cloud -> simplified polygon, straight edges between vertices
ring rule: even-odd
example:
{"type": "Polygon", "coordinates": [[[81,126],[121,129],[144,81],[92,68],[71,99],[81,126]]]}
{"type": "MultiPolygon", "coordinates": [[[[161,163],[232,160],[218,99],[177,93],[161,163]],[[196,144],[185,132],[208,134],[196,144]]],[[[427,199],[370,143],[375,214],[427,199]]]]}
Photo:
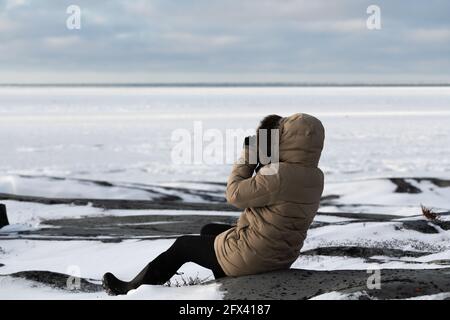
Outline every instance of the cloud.
{"type": "Polygon", "coordinates": [[[0,18],[0,32],[12,32],[16,27],[18,25],[9,19],[5,18],[0,18]]]}
{"type": "Polygon", "coordinates": [[[29,2],[26,0],[7,0],[5,5],[5,9],[8,10],[14,9],[18,7],[20,7],[27,4],[29,2]]]}
{"type": "Polygon", "coordinates": [[[238,36],[222,34],[223,35],[202,35],[186,32],[171,32],[160,35],[162,38],[181,47],[183,50],[189,48],[192,50],[198,51],[224,47],[231,46],[239,44],[240,40],[242,40],[238,36]]]}
{"type": "Polygon", "coordinates": [[[93,81],[107,79],[114,81],[147,79],[151,81],[192,79],[205,81],[209,77],[215,81],[235,79],[260,79],[265,81],[285,79],[289,81],[300,79],[355,81],[359,76],[362,82],[368,79],[402,79],[406,82],[413,81],[427,68],[427,79],[450,79],[450,63],[438,65],[432,61],[447,61],[450,50],[450,2],[435,0],[408,2],[408,13],[402,3],[385,0],[376,1],[381,8],[382,30],[371,31],[366,28],[367,8],[373,2],[366,0],[346,0],[342,1],[310,0],[155,0],[112,0],[106,1],[76,0],[81,9],[82,30],[68,30],[65,23],[67,18],[66,8],[74,2],[69,0],[53,1],[0,0],[0,82],[11,82],[11,74],[18,82],[30,80],[29,73],[44,82],[63,81],[69,67],[72,76],[67,81],[93,81]]]}
{"type": "Polygon", "coordinates": [[[413,30],[413,31],[409,33],[409,38],[413,40],[418,42],[431,43],[431,42],[438,43],[442,43],[442,44],[450,42],[450,28],[433,28],[431,29],[421,29],[413,30]]]}
{"type": "Polygon", "coordinates": [[[121,2],[122,5],[125,10],[125,12],[130,13],[134,15],[148,16],[152,16],[154,13],[154,7],[152,3],[152,2],[145,0],[140,0],[128,1],[126,0],[121,2]]]}
{"type": "Polygon", "coordinates": [[[344,33],[367,31],[366,20],[362,19],[344,19],[346,20],[324,21],[317,21],[302,23],[299,25],[301,29],[303,29],[307,31],[325,33],[333,33],[337,32],[344,33]]]}
{"type": "Polygon", "coordinates": [[[80,37],[75,35],[70,35],[72,36],[48,37],[44,38],[43,42],[46,47],[52,49],[69,49],[72,47],[81,43],[81,41],[80,37]]]}

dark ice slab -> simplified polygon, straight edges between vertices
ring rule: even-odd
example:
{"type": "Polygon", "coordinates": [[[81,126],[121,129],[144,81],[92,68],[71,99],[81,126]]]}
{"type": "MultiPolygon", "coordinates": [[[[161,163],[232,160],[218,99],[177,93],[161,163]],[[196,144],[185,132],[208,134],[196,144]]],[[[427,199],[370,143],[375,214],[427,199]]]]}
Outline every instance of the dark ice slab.
{"type": "Polygon", "coordinates": [[[221,284],[220,290],[224,291],[224,299],[253,299],[257,300],[272,299],[309,299],[324,293],[336,291],[346,294],[363,293],[355,296],[359,299],[402,299],[446,292],[450,292],[450,269],[444,268],[440,269],[427,269],[423,270],[405,269],[386,269],[380,270],[381,284],[381,289],[367,289],[367,278],[372,275],[365,270],[348,270],[318,271],[295,269],[241,277],[224,278],[216,281],[221,284]]]}

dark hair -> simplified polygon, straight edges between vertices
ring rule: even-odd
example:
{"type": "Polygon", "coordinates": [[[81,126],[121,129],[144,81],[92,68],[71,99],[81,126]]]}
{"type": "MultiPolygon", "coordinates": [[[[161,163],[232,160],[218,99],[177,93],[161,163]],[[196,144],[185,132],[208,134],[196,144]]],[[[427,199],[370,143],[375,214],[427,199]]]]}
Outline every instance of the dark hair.
{"type": "Polygon", "coordinates": [[[279,127],[279,123],[282,118],[281,116],[275,114],[271,114],[263,118],[260,123],[257,129],[268,129],[268,130],[272,129],[276,129],[279,127]]]}
{"type": "Polygon", "coordinates": [[[282,118],[281,116],[274,114],[270,114],[272,115],[265,116],[261,121],[257,129],[258,145],[258,149],[265,146],[260,146],[259,129],[263,129],[267,130],[267,145],[265,149],[265,154],[269,157],[271,156],[272,146],[271,138],[271,134],[270,130],[273,129],[278,129],[279,127],[280,121],[282,118]]]}

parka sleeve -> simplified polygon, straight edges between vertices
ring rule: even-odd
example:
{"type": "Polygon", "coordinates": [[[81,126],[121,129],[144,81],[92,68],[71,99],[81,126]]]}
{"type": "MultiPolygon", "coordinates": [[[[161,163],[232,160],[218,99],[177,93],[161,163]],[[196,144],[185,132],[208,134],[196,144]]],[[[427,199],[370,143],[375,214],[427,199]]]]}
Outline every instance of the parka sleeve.
{"type": "Polygon", "coordinates": [[[265,175],[261,173],[264,168],[255,175],[253,175],[257,165],[248,162],[250,149],[247,145],[243,150],[240,158],[234,165],[231,173],[228,179],[226,193],[226,198],[229,204],[241,209],[255,207],[261,207],[269,205],[274,202],[279,189],[280,183],[278,174],[269,174],[265,175]]]}

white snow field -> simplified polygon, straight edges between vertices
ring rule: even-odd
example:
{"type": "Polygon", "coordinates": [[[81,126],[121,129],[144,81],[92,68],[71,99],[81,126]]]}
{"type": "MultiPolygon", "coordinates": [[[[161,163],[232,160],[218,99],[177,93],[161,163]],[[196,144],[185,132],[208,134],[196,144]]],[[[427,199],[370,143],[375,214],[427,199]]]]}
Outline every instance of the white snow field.
{"type": "MultiPolygon", "coordinates": [[[[296,112],[310,113],[320,118],[326,129],[325,147],[320,165],[326,176],[324,200],[315,221],[318,225],[310,230],[300,256],[292,267],[313,270],[331,270],[379,268],[431,269],[445,267],[450,259],[450,231],[433,225],[430,232],[405,227],[405,222],[422,219],[420,205],[430,206],[442,214],[441,221],[448,222],[450,206],[450,165],[450,87],[363,87],[235,88],[75,87],[0,87],[0,194],[8,194],[0,202],[7,206],[10,225],[0,229],[0,299],[220,299],[224,297],[219,284],[168,286],[144,286],[122,297],[110,297],[102,292],[72,292],[10,275],[22,271],[48,271],[78,275],[98,284],[104,272],[111,271],[128,280],[152,259],[169,247],[173,239],[150,240],[136,237],[117,242],[104,241],[106,237],[67,237],[66,241],[36,236],[41,228],[50,228],[46,220],[94,217],[123,217],[139,215],[206,215],[238,217],[239,212],[226,211],[105,209],[89,205],[47,204],[9,199],[8,195],[52,198],[148,200],[157,201],[166,199],[199,204],[222,203],[225,184],[232,162],[224,157],[222,163],[212,164],[197,163],[183,164],[174,162],[171,153],[176,142],[171,138],[177,128],[192,131],[199,120],[204,130],[215,129],[224,134],[227,129],[253,129],[264,115],[275,113],[286,116],[296,112]],[[404,257],[374,255],[363,257],[307,253],[317,249],[336,246],[358,246],[408,251],[419,255],[404,257]],[[409,188],[416,188],[421,192],[397,192],[398,186],[389,178],[402,178],[409,188]],[[360,220],[361,214],[391,217],[387,220],[360,220]]],[[[212,272],[188,262],[171,281],[181,283],[190,277],[201,280],[212,279],[212,272]]],[[[330,292],[314,297],[318,299],[357,299],[359,295],[330,292]]],[[[221,143],[222,150],[240,149],[242,141],[221,143]]],[[[444,299],[449,293],[419,297],[423,299],[444,299]]]]}
{"type": "MultiPolygon", "coordinates": [[[[138,183],[151,183],[188,180],[225,181],[234,157],[222,159],[227,164],[205,164],[179,165],[171,160],[171,150],[177,143],[171,140],[173,130],[184,129],[194,132],[194,121],[202,121],[203,133],[208,129],[216,129],[223,133],[228,129],[253,129],[264,115],[275,113],[285,116],[298,112],[310,113],[320,118],[326,128],[326,141],[321,164],[329,182],[341,179],[394,176],[423,176],[432,173],[442,178],[450,173],[450,148],[444,147],[449,145],[450,87],[359,87],[247,88],[168,88],[126,87],[120,88],[0,87],[0,146],[2,153],[0,160],[0,176],[18,175],[51,176],[138,183]]],[[[14,180],[2,182],[2,190],[15,191],[14,180]]],[[[34,185],[19,186],[29,191],[34,185]]],[[[236,147],[241,148],[241,139],[236,147]]],[[[222,150],[226,150],[226,140],[222,150]]],[[[37,180],[36,190],[40,186],[37,180]]]]}

